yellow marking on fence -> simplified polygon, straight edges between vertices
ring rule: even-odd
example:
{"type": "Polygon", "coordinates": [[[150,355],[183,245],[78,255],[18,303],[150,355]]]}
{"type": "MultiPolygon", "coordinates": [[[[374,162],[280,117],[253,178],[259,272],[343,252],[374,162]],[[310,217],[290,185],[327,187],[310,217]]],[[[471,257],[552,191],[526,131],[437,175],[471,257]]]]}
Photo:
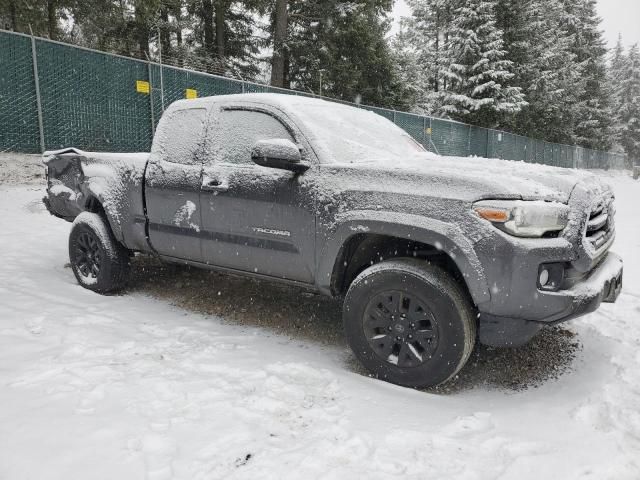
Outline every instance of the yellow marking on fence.
{"type": "Polygon", "coordinates": [[[150,86],[149,82],[141,80],[137,80],[136,83],[136,91],[139,93],[149,94],[150,92],[150,86]]]}
{"type": "Polygon", "coordinates": [[[197,90],[193,89],[186,89],[185,92],[185,98],[188,99],[194,99],[198,97],[197,92],[197,90]]]}
{"type": "Polygon", "coordinates": [[[431,135],[432,133],[432,129],[433,128],[429,127],[425,129],[425,133],[428,135],[431,135]]]}

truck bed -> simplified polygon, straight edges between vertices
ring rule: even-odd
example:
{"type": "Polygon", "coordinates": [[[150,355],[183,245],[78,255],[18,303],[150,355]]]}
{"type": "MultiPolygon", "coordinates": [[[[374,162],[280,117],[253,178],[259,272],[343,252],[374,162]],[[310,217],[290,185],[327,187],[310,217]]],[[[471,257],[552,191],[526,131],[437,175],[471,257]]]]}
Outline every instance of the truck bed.
{"type": "Polygon", "coordinates": [[[139,245],[140,228],[144,231],[144,203],[143,194],[144,174],[149,155],[147,152],[137,153],[88,152],[73,148],[68,148],[56,151],[45,152],[43,160],[47,175],[47,194],[43,200],[51,214],[72,222],[81,211],[95,209],[98,204],[107,217],[117,239],[131,248],[136,249],[147,244],[139,245]]]}

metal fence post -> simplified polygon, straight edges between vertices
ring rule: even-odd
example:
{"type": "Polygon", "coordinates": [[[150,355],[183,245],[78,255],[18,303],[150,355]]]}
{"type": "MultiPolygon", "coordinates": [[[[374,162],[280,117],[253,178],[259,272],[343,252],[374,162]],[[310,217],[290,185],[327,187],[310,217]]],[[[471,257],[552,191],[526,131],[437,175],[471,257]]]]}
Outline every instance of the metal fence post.
{"type": "Polygon", "coordinates": [[[160,80],[161,100],[162,112],[164,113],[165,109],[164,94],[163,75],[162,52],[162,43],[160,40],[160,29],[158,26],[158,40],[159,38],[158,44],[159,58],[160,80]]]}
{"type": "Polygon", "coordinates": [[[155,118],[154,109],[153,94],[152,71],[152,66],[149,57],[145,51],[145,55],[147,59],[147,63],[149,86],[150,108],[151,130],[151,138],[153,138],[155,131],[155,118]]]}
{"type": "Polygon", "coordinates": [[[491,130],[487,129],[486,128],[487,136],[486,134],[487,138],[486,149],[485,158],[492,158],[491,156],[491,152],[492,150],[490,144],[492,138],[491,134],[491,130]]]}
{"type": "Polygon", "coordinates": [[[30,26],[29,26],[31,34],[31,46],[34,78],[37,108],[39,132],[39,136],[41,153],[44,153],[45,149],[45,142],[42,107],[39,79],[37,56],[35,37],[34,36],[30,26]]]}

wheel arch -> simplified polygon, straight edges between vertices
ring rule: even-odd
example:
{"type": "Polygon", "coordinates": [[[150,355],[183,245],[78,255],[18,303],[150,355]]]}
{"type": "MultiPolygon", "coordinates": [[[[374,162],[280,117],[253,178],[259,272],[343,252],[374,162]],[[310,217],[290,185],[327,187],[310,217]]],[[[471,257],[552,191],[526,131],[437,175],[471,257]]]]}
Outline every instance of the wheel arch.
{"type": "Polygon", "coordinates": [[[86,190],[87,190],[83,207],[83,210],[88,212],[97,213],[103,216],[106,220],[109,227],[115,238],[118,242],[123,243],[123,233],[119,222],[117,222],[113,215],[104,205],[105,202],[103,197],[100,193],[100,189],[93,184],[90,184],[86,190]]]}
{"type": "Polygon", "coordinates": [[[372,212],[368,215],[348,219],[341,224],[326,245],[319,263],[318,275],[320,290],[335,296],[344,294],[350,283],[365,267],[386,259],[408,257],[430,259],[440,264],[463,284],[474,304],[478,305],[490,300],[490,290],[481,264],[470,242],[456,225],[412,215],[372,212]]]}

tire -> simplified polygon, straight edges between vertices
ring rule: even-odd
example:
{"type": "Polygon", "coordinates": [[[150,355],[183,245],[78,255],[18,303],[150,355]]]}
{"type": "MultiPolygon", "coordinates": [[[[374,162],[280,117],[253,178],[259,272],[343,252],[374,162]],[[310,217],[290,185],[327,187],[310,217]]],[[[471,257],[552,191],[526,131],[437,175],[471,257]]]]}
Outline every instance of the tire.
{"type": "Polygon", "coordinates": [[[375,377],[398,385],[415,388],[433,387],[443,383],[455,376],[466,363],[474,347],[476,336],[476,323],[474,309],[466,292],[446,271],[423,260],[409,259],[396,259],[379,263],[365,270],[353,281],[346,295],[343,310],[343,319],[346,338],[355,355],[375,377]]]}
{"type": "Polygon", "coordinates": [[[129,251],[116,240],[106,220],[99,214],[87,212],[82,212],[77,216],[72,225],[69,240],[69,254],[72,270],[79,284],[85,288],[100,293],[108,293],[120,290],[125,286],[128,280],[130,270],[129,251]]]}

